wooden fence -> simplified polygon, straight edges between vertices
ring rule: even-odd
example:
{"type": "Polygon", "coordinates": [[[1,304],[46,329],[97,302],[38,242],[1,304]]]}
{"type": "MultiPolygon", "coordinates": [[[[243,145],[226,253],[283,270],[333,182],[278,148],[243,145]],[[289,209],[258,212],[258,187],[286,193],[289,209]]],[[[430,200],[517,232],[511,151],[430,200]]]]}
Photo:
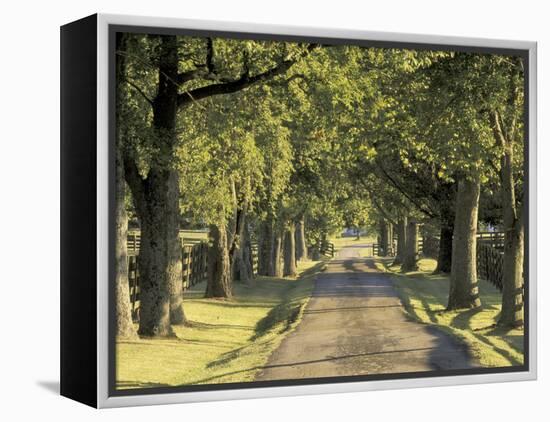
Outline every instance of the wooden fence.
{"type": "MultiPolygon", "coordinates": [[[[502,290],[503,260],[504,232],[478,232],[476,236],[477,238],[477,254],[476,258],[477,274],[478,278],[485,280],[492,284],[500,290],[502,290]]],[[[377,244],[372,244],[373,256],[380,256],[381,250],[381,245],[377,244]]],[[[419,253],[423,252],[424,241],[421,237],[419,240],[419,253]]],[[[393,247],[388,256],[393,256],[393,247]]]]}
{"type": "Polygon", "coordinates": [[[319,250],[321,254],[327,256],[334,257],[335,253],[335,248],[333,242],[324,241],[319,243],[319,250]]]}
{"type": "Polygon", "coordinates": [[[255,277],[258,273],[259,265],[259,259],[258,255],[259,251],[258,244],[256,243],[251,243],[251,247],[252,269],[253,274],[255,277]]]}
{"type": "MultiPolygon", "coordinates": [[[[193,244],[182,244],[181,252],[182,270],[182,286],[184,291],[197,284],[207,280],[207,275],[208,244],[204,242],[193,244]]],[[[138,264],[139,254],[128,252],[128,261],[130,297],[132,313],[133,318],[137,320],[139,317],[139,296],[140,292],[138,264]]]]}
{"type": "MultiPolygon", "coordinates": [[[[192,239],[190,244],[188,238],[184,237],[187,232],[180,231],[181,249],[182,273],[182,282],[183,292],[191,287],[207,280],[208,262],[208,243],[198,240],[192,239]]],[[[128,271],[132,316],[135,320],[139,320],[139,292],[140,294],[138,265],[140,241],[141,240],[139,231],[133,231],[128,233],[128,271]]],[[[255,276],[258,272],[258,245],[252,242],[251,247],[252,269],[255,276]]]]}
{"type": "Polygon", "coordinates": [[[489,243],[478,241],[476,251],[476,258],[477,274],[478,278],[488,281],[500,290],[502,290],[503,262],[503,252],[493,246],[489,243]]]}
{"type": "Polygon", "coordinates": [[[476,236],[477,238],[478,244],[481,243],[485,244],[497,249],[502,250],[504,246],[504,240],[505,232],[478,232],[476,236]]]}

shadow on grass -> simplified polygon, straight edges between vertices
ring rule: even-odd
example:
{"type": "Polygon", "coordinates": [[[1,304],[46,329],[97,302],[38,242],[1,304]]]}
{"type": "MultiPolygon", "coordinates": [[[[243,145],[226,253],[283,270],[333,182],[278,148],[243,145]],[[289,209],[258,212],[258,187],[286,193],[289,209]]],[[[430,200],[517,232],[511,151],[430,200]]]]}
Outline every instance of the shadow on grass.
{"type": "Polygon", "coordinates": [[[253,326],[242,325],[224,324],[214,324],[202,322],[190,321],[188,323],[190,327],[194,328],[205,329],[231,329],[246,330],[250,330],[254,328],[253,326]]]}
{"type": "MultiPolygon", "coordinates": [[[[314,276],[324,267],[325,263],[321,261],[302,273],[294,283],[292,288],[286,292],[282,302],[272,308],[265,317],[258,321],[254,327],[249,327],[254,329],[254,333],[249,340],[253,343],[232,350],[223,354],[220,358],[207,364],[207,368],[210,368],[225,365],[238,358],[242,351],[248,348],[262,337],[277,327],[282,326],[278,333],[281,334],[290,329],[299,317],[303,304],[304,300],[311,296],[308,294],[297,294],[296,290],[301,287],[299,282],[314,276]]],[[[269,282],[276,282],[288,284],[289,280],[269,280],[269,282]]]]}
{"type": "Polygon", "coordinates": [[[516,329],[505,328],[496,326],[491,329],[484,334],[486,335],[499,337],[515,349],[519,351],[523,351],[524,347],[524,336],[522,332],[516,329]],[[510,334],[515,331],[522,334],[510,334]]]}
{"type": "Polygon", "coordinates": [[[170,387],[172,386],[168,384],[158,383],[147,382],[131,381],[117,381],[116,386],[117,389],[132,389],[145,388],[166,387],[170,387]]]}
{"type": "MultiPolygon", "coordinates": [[[[485,310],[484,307],[482,307],[464,310],[458,310],[460,311],[451,321],[450,325],[455,328],[463,330],[473,330],[471,323],[472,318],[485,310]]],[[[448,312],[454,312],[453,310],[448,312]]]]}
{"type": "Polygon", "coordinates": [[[499,347],[495,345],[484,336],[475,332],[471,333],[481,342],[491,347],[496,351],[501,354],[501,356],[508,360],[512,366],[519,366],[523,364],[523,363],[512,355],[509,351],[499,347]]]}
{"type": "Polygon", "coordinates": [[[374,352],[370,352],[355,354],[351,354],[340,356],[330,356],[325,358],[312,360],[300,361],[296,361],[280,364],[274,364],[262,366],[256,366],[240,370],[232,371],[196,381],[189,384],[199,384],[208,383],[223,377],[228,376],[247,373],[254,371],[280,368],[302,366],[327,362],[332,362],[355,358],[383,355],[389,355],[403,353],[407,353],[427,351],[434,351],[439,347],[434,347],[415,348],[374,352]]]}
{"type": "Polygon", "coordinates": [[[374,305],[368,306],[346,307],[332,308],[312,309],[305,310],[303,315],[312,314],[328,313],[335,312],[340,312],[359,311],[367,309],[390,308],[400,308],[402,305],[397,304],[393,305],[374,305]]]}

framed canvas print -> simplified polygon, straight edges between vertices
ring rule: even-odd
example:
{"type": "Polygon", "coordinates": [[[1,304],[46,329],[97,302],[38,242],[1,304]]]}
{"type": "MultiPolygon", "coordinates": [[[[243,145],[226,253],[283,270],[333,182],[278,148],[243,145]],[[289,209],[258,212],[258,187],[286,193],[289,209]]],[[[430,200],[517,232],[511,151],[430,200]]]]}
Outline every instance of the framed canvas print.
{"type": "Polygon", "coordinates": [[[61,27],[61,394],[94,407],[105,407],[536,379],[536,46],[535,42],[476,39],[96,14],[61,27]]]}

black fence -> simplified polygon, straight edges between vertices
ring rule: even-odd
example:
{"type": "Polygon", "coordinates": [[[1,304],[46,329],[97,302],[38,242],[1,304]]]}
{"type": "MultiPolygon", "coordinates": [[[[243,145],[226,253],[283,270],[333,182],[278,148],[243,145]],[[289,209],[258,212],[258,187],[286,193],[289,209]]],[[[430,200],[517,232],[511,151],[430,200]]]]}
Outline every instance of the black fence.
{"type": "MultiPolygon", "coordinates": [[[[182,271],[182,286],[184,291],[206,280],[207,276],[208,244],[203,242],[192,245],[182,245],[181,251],[182,271]]],[[[129,252],[128,257],[128,273],[132,314],[133,317],[136,321],[139,317],[139,295],[140,291],[138,266],[139,254],[129,252]]]]}
{"type": "MultiPolygon", "coordinates": [[[[206,281],[208,276],[208,243],[200,239],[190,239],[185,236],[191,232],[185,231],[180,231],[181,251],[182,273],[182,287],[184,291],[198,284],[206,281]]],[[[139,231],[129,231],[127,244],[128,250],[128,272],[131,306],[133,319],[137,321],[139,318],[139,297],[140,291],[138,266],[140,243],[141,239],[139,231]]],[[[252,242],[251,249],[253,274],[256,275],[258,271],[258,245],[252,242]]]]}
{"type": "Polygon", "coordinates": [[[333,243],[332,242],[324,241],[325,242],[320,242],[319,247],[320,254],[324,255],[325,256],[334,257],[335,253],[335,248],[333,243]]]}

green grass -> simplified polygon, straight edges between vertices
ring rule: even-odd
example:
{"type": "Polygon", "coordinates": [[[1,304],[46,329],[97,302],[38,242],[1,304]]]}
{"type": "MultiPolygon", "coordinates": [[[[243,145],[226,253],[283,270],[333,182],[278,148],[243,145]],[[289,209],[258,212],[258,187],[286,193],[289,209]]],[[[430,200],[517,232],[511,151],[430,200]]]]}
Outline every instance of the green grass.
{"type": "Polygon", "coordinates": [[[479,293],[482,303],[482,307],[478,309],[467,309],[452,311],[445,311],[449,288],[449,277],[431,274],[435,268],[436,261],[429,259],[423,259],[419,261],[419,271],[404,274],[400,272],[399,266],[390,266],[391,259],[377,259],[377,266],[384,271],[389,271],[393,273],[393,281],[408,314],[412,317],[424,323],[435,325],[445,331],[458,337],[467,343],[473,355],[483,367],[499,367],[519,365],[523,364],[523,330],[519,329],[510,330],[494,327],[501,308],[501,293],[490,284],[480,279],[479,284],[479,293]]]}
{"type": "Polygon", "coordinates": [[[204,283],[185,293],[185,310],[190,326],[174,326],[177,338],[167,339],[143,339],[117,342],[117,388],[139,388],[193,384],[240,382],[251,381],[283,339],[301,320],[303,310],[312,293],[314,275],[322,269],[324,262],[299,263],[299,277],[295,279],[282,279],[259,277],[256,281],[256,286],[251,288],[239,283],[234,286],[234,296],[231,300],[204,299],[204,283]]]}

